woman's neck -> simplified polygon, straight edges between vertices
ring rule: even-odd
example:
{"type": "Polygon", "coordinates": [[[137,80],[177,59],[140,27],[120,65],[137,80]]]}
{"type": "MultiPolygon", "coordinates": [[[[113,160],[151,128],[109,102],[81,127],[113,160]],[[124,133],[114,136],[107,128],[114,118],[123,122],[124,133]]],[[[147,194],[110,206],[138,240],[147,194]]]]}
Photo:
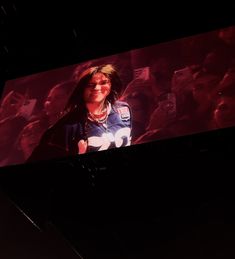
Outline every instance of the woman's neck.
{"type": "Polygon", "coordinates": [[[104,108],[105,110],[105,106],[104,102],[100,103],[87,103],[86,106],[88,111],[93,114],[98,115],[103,112],[104,108]]]}

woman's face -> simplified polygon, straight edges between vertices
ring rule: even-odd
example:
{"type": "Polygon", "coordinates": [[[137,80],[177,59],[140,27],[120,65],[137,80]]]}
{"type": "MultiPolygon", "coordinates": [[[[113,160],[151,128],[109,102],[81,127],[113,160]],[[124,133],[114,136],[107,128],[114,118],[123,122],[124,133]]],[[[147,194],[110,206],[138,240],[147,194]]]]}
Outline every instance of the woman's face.
{"type": "Polygon", "coordinates": [[[85,103],[100,103],[104,102],[106,98],[109,94],[111,90],[111,84],[110,79],[103,74],[101,73],[96,73],[91,79],[85,89],[83,95],[85,103]]]}

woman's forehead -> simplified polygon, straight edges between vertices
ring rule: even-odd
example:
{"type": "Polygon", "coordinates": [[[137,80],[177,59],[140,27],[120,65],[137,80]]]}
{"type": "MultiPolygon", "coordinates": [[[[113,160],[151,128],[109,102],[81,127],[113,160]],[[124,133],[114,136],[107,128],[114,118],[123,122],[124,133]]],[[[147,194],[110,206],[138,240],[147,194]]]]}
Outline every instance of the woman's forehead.
{"type": "Polygon", "coordinates": [[[105,80],[109,78],[108,77],[102,73],[99,72],[99,73],[94,74],[91,79],[91,81],[105,80]]]}

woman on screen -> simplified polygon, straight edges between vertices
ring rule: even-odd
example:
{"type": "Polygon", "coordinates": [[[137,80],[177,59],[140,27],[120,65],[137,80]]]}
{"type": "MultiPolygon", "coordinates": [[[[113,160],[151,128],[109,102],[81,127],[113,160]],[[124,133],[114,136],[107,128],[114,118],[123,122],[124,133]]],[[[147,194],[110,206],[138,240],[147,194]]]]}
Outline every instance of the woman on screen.
{"type": "Polygon", "coordinates": [[[65,114],[53,127],[49,128],[43,136],[39,144],[27,161],[30,161],[67,156],[102,150],[130,145],[131,139],[131,114],[130,109],[127,103],[118,101],[122,88],[122,84],[119,76],[114,67],[110,64],[91,67],[82,72],[80,76],[76,87],[69,99],[65,109],[65,114]]]}

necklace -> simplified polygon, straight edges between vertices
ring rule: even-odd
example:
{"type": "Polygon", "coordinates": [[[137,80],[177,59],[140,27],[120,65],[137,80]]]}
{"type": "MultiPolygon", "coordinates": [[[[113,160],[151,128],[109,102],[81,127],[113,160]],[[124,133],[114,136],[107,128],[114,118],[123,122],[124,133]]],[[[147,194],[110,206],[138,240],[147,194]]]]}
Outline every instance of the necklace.
{"type": "Polygon", "coordinates": [[[98,123],[102,123],[101,124],[106,122],[108,115],[107,108],[105,108],[102,113],[98,114],[95,114],[90,112],[88,113],[88,117],[89,119],[98,123]]]}

